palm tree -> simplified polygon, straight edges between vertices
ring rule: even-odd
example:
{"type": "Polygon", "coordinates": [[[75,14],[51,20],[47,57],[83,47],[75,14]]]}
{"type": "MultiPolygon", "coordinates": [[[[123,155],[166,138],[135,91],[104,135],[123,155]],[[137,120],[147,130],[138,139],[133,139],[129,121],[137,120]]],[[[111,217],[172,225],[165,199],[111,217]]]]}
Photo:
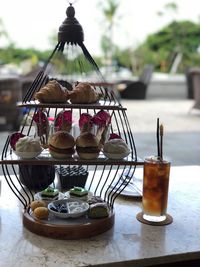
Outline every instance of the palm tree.
{"type": "Polygon", "coordinates": [[[173,2],[168,2],[170,3],[166,3],[163,8],[164,8],[164,11],[161,10],[157,12],[157,15],[160,16],[166,15],[168,12],[168,14],[171,13],[172,15],[172,12],[175,16],[178,12],[178,6],[177,4],[173,2]]]}
{"type": "MultiPolygon", "coordinates": [[[[179,66],[182,60],[183,54],[181,50],[180,44],[181,43],[177,42],[175,47],[173,49],[171,53],[172,54],[171,58],[172,57],[170,64],[171,65],[169,71],[171,73],[176,73],[179,66]]],[[[177,4],[173,2],[169,2],[164,5],[164,11],[161,11],[157,12],[158,17],[159,16],[163,16],[168,14],[172,15],[173,13],[174,17],[178,12],[178,6],[177,4]]],[[[180,27],[174,27],[173,35],[173,39],[176,40],[177,35],[177,31],[181,30],[178,28],[180,27]]],[[[178,25],[176,22],[175,17],[173,20],[174,25],[178,25]]]]}
{"type": "Polygon", "coordinates": [[[11,42],[8,34],[5,29],[4,24],[1,18],[0,19],[0,47],[2,43],[1,40],[4,39],[9,45],[10,43],[11,42]]]}
{"type": "Polygon", "coordinates": [[[102,49],[105,54],[106,61],[110,64],[108,65],[112,64],[113,54],[113,31],[115,23],[116,15],[118,9],[120,4],[120,0],[108,0],[106,1],[101,1],[100,3],[103,14],[106,24],[105,32],[102,37],[101,43],[102,49]]]}
{"type": "Polygon", "coordinates": [[[0,17],[0,37],[8,37],[8,35],[4,28],[4,25],[2,20],[0,17]]]}

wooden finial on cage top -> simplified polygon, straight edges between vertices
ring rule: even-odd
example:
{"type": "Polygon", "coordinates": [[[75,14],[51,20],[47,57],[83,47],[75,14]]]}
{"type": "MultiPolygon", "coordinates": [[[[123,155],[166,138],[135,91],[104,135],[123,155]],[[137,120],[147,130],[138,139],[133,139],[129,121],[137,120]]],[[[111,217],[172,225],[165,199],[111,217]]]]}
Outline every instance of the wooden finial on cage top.
{"type": "Polygon", "coordinates": [[[67,8],[66,13],[67,17],[70,18],[74,18],[75,14],[75,10],[73,6],[72,7],[72,3],[69,4],[71,5],[67,8]]]}
{"type": "Polygon", "coordinates": [[[61,42],[76,44],[82,43],[84,40],[84,33],[82,27],[78,21],[75,17],[75,10],[71,2],[70,5],[67,9],[66,12],[67,17],[59,28],[58,37],[58,41],[61,42]]]}

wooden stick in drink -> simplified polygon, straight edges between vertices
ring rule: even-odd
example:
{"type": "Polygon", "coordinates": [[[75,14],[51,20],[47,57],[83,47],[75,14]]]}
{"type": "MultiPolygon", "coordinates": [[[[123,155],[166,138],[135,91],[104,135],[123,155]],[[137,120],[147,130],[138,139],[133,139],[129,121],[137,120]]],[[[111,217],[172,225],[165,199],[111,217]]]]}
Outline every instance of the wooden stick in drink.
{"type": "Polygon", "coordinates": [[[160,156],[160,146],[159,133],[159,118],[157,118],[157,132],[156,130],[157,136],[157,155],[159,159],[160,156]]]}
{"type": "Polygon", "coordinates": [[[160,126],[160,157],[162,161],[163,159],[163,140],[164,128],[162,124],[160,126]]]}

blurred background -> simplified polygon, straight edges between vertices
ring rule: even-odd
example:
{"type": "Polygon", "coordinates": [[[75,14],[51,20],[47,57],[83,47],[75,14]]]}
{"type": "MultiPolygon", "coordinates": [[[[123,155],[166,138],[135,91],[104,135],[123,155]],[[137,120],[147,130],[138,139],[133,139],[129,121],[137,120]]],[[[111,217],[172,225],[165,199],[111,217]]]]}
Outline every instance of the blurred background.
{"type": "MultiPolygon", "coordinates": [[[[76,16],[83,27],[85,34],[85,44],[88,49],[95,59],[103,73],[108,65],[109,78],[115,78],[115,72],[119,72],[118,78],[121,75],[128,76],[140,74],[146,64],[154,64],[155,72],[166,73],[184,73],[186,69],[191,66],[199,65],[200,56],[199,51],[199,36],[200,32],[199,1],[195,0],[177,0],[171,1],[156,0],[151,3],[144,0],[139,1],[119,0],[110,0],[106,1],[100,0],[79,0],[73,1],[76,11],[76,16]]],[[[0,16],[0,55],[1,73],[25,74],[35,66],[44,62],[48,57],[50,53],[55,46],[57,41],[57,32],[59,27],[65,18],[65,14],[67,3],[63,0],[58,2],[43,0],[28,1],[22,0],[14,1],[8,0],[1,5],[0,16]]]]}
{"type": "MultiPolygon", "coordinates": [[[[57,33],[59,27],[66,17],[66,9],[69,3],[73,3],[76,11],[76,17],[84,29],[85,37],[85,45],[97,63],[106,80],[119,96],[122,103],[127,109],[129,119],[135,138],[139,156],[143,157],[148,154],[154,154],[155,142],[156,117],[160,117],[166,127],[166,154],[176,165],[193,164],[199,164],[200,158],[200,111],[200,6],[200,2],[196,0],[167,0],[141,1],[117,0],[90,0],[58,1],[39,0],[29,1],[22,0],[14,1],[8,0],[1,3],[0,16],[0,132],[1,138],[0,149],[2,150],[5,138],[9,132],[18,130],[24,114],[16,108],[17,101],[21,101],[41,67],[46,62],[57,42],[57,33]]],[[[90,81],[94,80],[93,73],[86,71],[84,79],[90,81]]],[[[67,71],[64,66],[60,66],[60,74],[66,75],[67,71]]]]}

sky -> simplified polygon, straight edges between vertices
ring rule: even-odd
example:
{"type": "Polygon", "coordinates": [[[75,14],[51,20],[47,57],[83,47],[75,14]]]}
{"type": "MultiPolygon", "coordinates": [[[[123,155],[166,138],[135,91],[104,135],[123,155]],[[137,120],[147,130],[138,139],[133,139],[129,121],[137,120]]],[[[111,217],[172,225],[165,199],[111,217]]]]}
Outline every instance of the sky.
{"type": "MultiPolygon", "coordinates": [[[[173,19],[180,20],[188,19],[195,22],[199,22],[200,14],[200,0],[126,0],[122,0],[117,15],[117,21],[114,30],[114,42],[122,48],[133,47],[137,47],[148,35],[157,31],[173,19]],[[171,2],[178,4],[178,10],[177,14],[167,13],[160,18],[157,14],[158,11],[164,10],[164,5],[171,2]]],[[[57,32],[59,27],[66,17],[66,9],[69,4],[67,0],[18,0],[0,0],[0,17],[3,21],[4,26],[11,39],[17,46],[25,48],[31,47],[38,48],[43,50],[51,48],[49,38],[52,34],[57,32]]],[[[101,27],[104,23],[102,12],[99,4],[100,0],[71,0],[76,10],[76,17],[84,29],[85,39],[85,44],[92,55],[98,55],[101,53],[100,46],[100,41],[104,27],[101,27]]],[[[107,0],[101,0],[102,2],[107,0]]],[[[1,39],[0,44],[1,47],[1,39]]]]}

